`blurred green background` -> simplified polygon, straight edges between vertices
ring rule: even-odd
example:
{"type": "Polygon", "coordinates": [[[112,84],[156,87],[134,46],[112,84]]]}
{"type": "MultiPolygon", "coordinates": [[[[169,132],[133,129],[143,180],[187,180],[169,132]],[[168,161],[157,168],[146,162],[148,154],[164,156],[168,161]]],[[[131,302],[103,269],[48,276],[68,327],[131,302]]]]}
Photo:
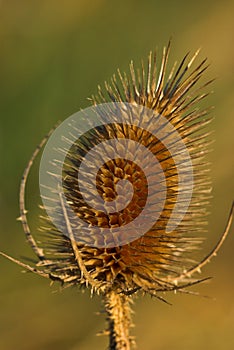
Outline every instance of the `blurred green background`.
{"type": "MultiPolygon", "coordinates": [[[[63,120],[80,109],[88,106],[87,97],[96,92],[97,86],[109,78],[118,69],[127,70],[129,61],[133,58],[137,64],[140,58],[146,57],[150,49],[157,47],[161,50],[171,36],[173,41],[170,62],[181,59],[186,52],[202,47],[201,58],[208,56],[211,66],[206,78],[218,77],[213,86],[214,94],[209,97],[207,103],[215,106],[213,113],[215,119],[211,128],[215,130],[214,152],[209,156],[212,163],[213,192],[214,198],[210,209],[209,230],[203,251],[199,253],[202,257],[217,240],[224,227],[233,196],[233,167],[234,53],[233,42],[234,24],[233,19],[234,1],[182,1],[144,1],[70,0],[64,1],[46,0],[0,0],[0,19],[1,143],[1,189],[0,200],[1,226],[0,249],[16,257],[33,256],[25,241],[21,225],[15,219],[19,216],[18,199],[19,181],[25,165],[36,145],[57,120],[63,120]]],[[[102,309],[101,301],[97,296],[90,300],[88,292],[83,294],[79,290],[68,289],[60,293],[58,286],[50,288],[48,281],[33,275],[20,273],[21,268],[0,257],[0,350],[76,350],[105,349],[108,341],[105,337],[95,337],[95,333],[105,328],[105,317],[94,314],[102,309]]],[[[147,297],[136,300],[134,320],[136,326],[134,330],[140,350],[200,349],[227,350],[234,349],[234,239],[232,230],[220,253],[203,271],[203,276],[214,276],[210,283],[193,288],[202,294],[217,298],[216,300],[184,295],[167,295],[168,300],[173,303],[171,307],[147,297]]],[[[32,218],[36,216],[36,193],[37,169],[33,170],[29,186],[28,204],[32,218]]],[[[30,222],[35,227],[35,219],[30,222]]]]}

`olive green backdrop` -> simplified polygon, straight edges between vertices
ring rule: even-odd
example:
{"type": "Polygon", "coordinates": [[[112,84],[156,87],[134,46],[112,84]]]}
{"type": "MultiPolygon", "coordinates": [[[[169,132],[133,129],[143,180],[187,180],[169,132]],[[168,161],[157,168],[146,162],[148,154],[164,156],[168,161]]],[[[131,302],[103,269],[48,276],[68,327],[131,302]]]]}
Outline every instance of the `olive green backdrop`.
{"type": "MultiPolygon", "coordinates": [[[[26,243],[20,223],[15,220],[19,216],[18,199],[19,181],[25,165],[36,145],[57,120],[63,120],[80,109],[90,105],[86,98],[96,92],[97,86],[109,78],[118,69],[127,70],[129,62],[133,57],[136,63],[156,46],[161,50],[172,36],[171,63],[182,58],[187,51],[202,47],[201,58],[208,56],[211,66],[206,78],[218,77],[213,85],[214,93],[208,99],[207,104],[213,104],[215,120],[212,125],[216,142],[210,159],[212,163],[213,199],[210,207],[209,230],[203,251],[198,253],[201,258],[217,240],[224,227],[233,196],[233,167],[234,55],[233,40],[234,26],[233,21],[234,1],[181,1],[145,1],[69,0],[65,1],[53,0],[0,0],[0,17],[1,151],[1,187],[0,200],[1,226],[0,249],[16,257],[33,256],[26,243]]],[[[95,333],[105,328],[105,318],[94,313],[102,309],[100,298],[90,299],[88,292],[82,293],[78,290],[68,289],[60,293],[58,284],[50,288],[48,281],[31,274],[21,274],[21,268],[0,257],[0,350],[75,350],[106,349],[107,343],[105,337],[96,338],[95,333]]],[[[185,295],[167,295],[168,300],[173,303],[171,307],[147,297],[136,300],[134,321],[136,325],[135,332],[140,350],[198,350],[229,350],[234,349],[234,239],[232,230],[220,253],[203,271],[203,276],[215,276],[211,282],[193,288],[204,295],[210,295],[211,299],[185,295]]],[[[36,225],[37,181],[37,170],[36,165],[29,182],[27,201],[30,212],[31,224],[34,230],[36,225]]]]}

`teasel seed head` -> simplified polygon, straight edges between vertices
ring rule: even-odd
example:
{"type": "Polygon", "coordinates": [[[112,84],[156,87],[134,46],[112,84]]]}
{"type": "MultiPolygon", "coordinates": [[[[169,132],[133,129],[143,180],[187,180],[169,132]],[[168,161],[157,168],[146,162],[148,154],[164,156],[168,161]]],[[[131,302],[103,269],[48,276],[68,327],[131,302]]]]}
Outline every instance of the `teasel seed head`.
{"type": "MultiPolygon", "coordinates": [[[[151,293],[158,289],[163,290],[171,289],[182,272],[189,269],[193,263],[192,256],[192,251],[197,249],[203,238],[206,224],[207,206],[209,201],[211,188],[209,176],[209,167],[205,156],[209,149],[210,142],[209,135],[205,127],[211,120],[208,110],[200,110],[196,107],[198,102],[208,94],[202,91],[208,83],[201,87],[195,88],[207,67],[205,59],[189,73],[189,69],[198,53],[198,51],[189,61],[187,55],[182,61],[178,68],[174,68],[166,79],[166,70],[169,52],[169,46],[164,50],[161,67],[157,67],[156,53],[150,53],[146,67],[142,66],[140,70],[136,70],[131,62],[129,75],[123,74],[118,71],[118,78],[114,75],[110,83],[105,83],[104,90],[99,87],[98,94],[92,98],[94,106],[110,102],[126,102],[130,104],[149,108],[167,119],[177,131],[189,151],[193,166],[194,183],[193,195],[189,208],[182,221],[172,232],[167,233],[166,228],[177,199],[179,188],[177,167],[169,149],[165,145],[146,130],[131,125],[109,124],[104,127],[94,129],[81,137],[75,147],[71,148],[66,160],[63,183],[66,196],[74,211],[82,220],[86,220],[91,225],[105,227],[114,227],[133,220],[137,217],[144,206],[147,195],[147,180],[139,165],[124,159],[110,159],[99,171],[96,178],[97,190],[105,201],[112,201],[116,195],[115,185],[119,180],[128,179],[135,190],[131,203],[119,213],[106,214],[91,207],[83,198],[79,190],[79,185],[77,181],[79,166],[83,158],[94,146],[111,137],[119,138],[129,138],[147,147],[155,156],[161,164],[166,179],[167,193],[164,207],[160,216],[151,229],[139,238],[127,244],[110,248],[100,248],[92,245],[92,241],[85,244],[75,244],[88,275],[95,283],[90,285],[98,292],[104,292],[110,288],[125,293],[131,291],[140,290],[151,293]]],[[[48,271],[56,275],[64,270],[64,282],[72,284],[87,284],[87,279],[79,268],[70,239],[58,232],[55,227],[48,227],[43,234],[48,234],[45,243],[45,248],[51,255],[59,253],[63,259],[50,260],[48,271]],[[47,248],[50,240],[50,249],[47,248]]],[[[68,223],[64,218],[64,213],[61,209],[61,222],[66,230],[68,223]]],[[[155,190],[156,196],[160,196],[156,183],[155,190]]],[[[134,115],[135,120],[140,119],[140,115],[134,115]]]]}
{"type": "MultiPolygon", "coordinates": [[[[114,228],[132,221],[140,214],[144,207],[147,196],[147,178],[139,165],[126,159],[112,158],[99,169],[96,178],[97,191],[104,201],[111,202],[116,196],[116,184],[121,180],[128,180],[133,188],[133,197],[128,206],[121,211],[107,214],[89,205],[82,197],[77,179],[80,164],[85,155],[94,147],[104,140],[115,139],[130,139],[148,148],[160,163],[165,177],[166,189],[165,203],[158,219],[150,229],[139,237],[125,244],[117,244],[113,247],[103,246],[102,237],[91,236],[88,242],[80,242],[73,234],[73,224],[69,218],[63,196],[59,195],[59,201],[53,204],[58,213],[60,225],[64,230],[60,231],[51,223],[51,219],[43,213],[43,222],[40,235],[41,243],[40,248],[32,235],[27,222],[24,200],[25,184],[31,166],[40,149],[45,143],[50,134],[42,142],[33,155],[23,176],[20,195],[21,219],[28,241],[39,259],[36,267],[31,267],[12,258],[7,257],[33,272],[61,283],[66,286],[82,286],[89,287],[92,293],[103,293],[109,322],[110,349],[129,349],[133,341],[129,336],[128,331],[131,321],[129,302],[132,294],[141,291],[162,299],[160,292],[177,291],[188,292],[186,288],[205,279],[194,279],[193,274],[197,272],[216,254],[227,234],[231,224],[232,211],[224,233],[215,247],[201,262],[194,261],[193,254],[199,247],[204,238],[207,221],[207,210],[211,194],[211,184],[207,156],[212,141],[206,128],[212,119],[209,115],[210,109],[199,109],[199,102],[209,94],[206,90],[211,81],[198,85],[208,67],[205,59],[192,69],[198,51],[190,58],[186,55],[178,66],[174,65],[171,71],[167,71],[170,43],[164,49],[161,64],[158,64],[157,52],[149,54],[147,64],[143,63],[138,70],[131,61],[129,74],[118,72],[104,88],[98,87],[98,94],[91,98],[94,108],[105,103],[126,103],[133,107],[135,124],[111,123],[88,131],[70,149],[63,167],[63,191],[68,202],[77,216],[91,226],[99,226],[105,228],[114,228]],[[150,109],[171,124],[188,150],[192,162],[193,172],[193,192],[190,204],[181,222],[169,233],[166,228],[179,198],[179,191],[189,191],[185,184],[182,189],[179,183],[178,167],[171,152],[161,140],[136,125],[144,113],[144,108],[150,109]]],[[[160,192],[155,181],[155,196],[160,198],[160,192]]],[[[111,147],[106,151],[112,154],[117,150],[111,147]]],[[[121,108],[118,112],[125,118],[124,112],[121,108]]],[[[156,123],[153,118],[148,122],[156,123]]],[[[152,173],[152,178],[158,176],[152,173]]]]}

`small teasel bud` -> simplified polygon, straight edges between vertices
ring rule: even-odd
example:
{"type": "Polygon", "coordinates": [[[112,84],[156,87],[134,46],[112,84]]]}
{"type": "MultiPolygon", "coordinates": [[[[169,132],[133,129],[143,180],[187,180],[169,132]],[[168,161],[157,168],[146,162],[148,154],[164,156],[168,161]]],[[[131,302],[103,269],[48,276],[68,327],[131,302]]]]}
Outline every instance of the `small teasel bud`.
{"type": "Polygon", "coordinates": [[[207,220],[207,208],[210,199],[211,185],[207,155],[212,140],[206,127],[213,119],[209,116],[210,108],[199,110],[198,103],[209,94],[206,89],[211,81],[198,85],[208,67],[205,59],[192,69],[198,51],[192,56],[186,55],[178,66],[174,65],[171,71],[167,70],[170,42],[163,52],[162,60],[159,65],[156,51],[149,54],[147,63],[136,69],[131,61],[129,74],[118,72],[104,88],[99,87],[97,95],[92,97],[92,106],[74,115],[56,128],[43,140],[32,156],[23,176],[20,193],[20,218],[28,241],[38,258],[37,266],[32,267],[5,254],[1,254],[32,272],[67,286],[80,286],[102,295],[107,315],[108,327],[105,333],[109,335],[109,349],[129,349],[135,346],[134,339],[130,335],[133,295],[141,293],[147,293],[166,302],[161,293],[173,291],[189,292],[186,288],[207,279],[197,279],[193,276],[216,254],[227,235],[232,221],[233,207],[230,213],[226,229],[214,249],[200,262],[194,262],[193,252],[199,248],[205,235],[207,220]],[[40,247],[31,233],[27,220],[24,200],[26,180],[34,160],[46,142],[41,162],[40,173],[43,219],[40,236],[40,247]]]}

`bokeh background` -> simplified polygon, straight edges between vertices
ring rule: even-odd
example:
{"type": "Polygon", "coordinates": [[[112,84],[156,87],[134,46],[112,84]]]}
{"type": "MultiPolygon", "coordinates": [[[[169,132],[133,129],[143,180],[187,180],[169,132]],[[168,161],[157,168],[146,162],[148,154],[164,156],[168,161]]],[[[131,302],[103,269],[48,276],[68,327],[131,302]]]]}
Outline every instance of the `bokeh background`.
{"type": "MultiPolygon", "coordinates": [[[[133,57],[136,63],[147,55],[150,49],[158,47],[160,51],[172,36],[171,62],[180,59],[189,50],[194,51],[202,46],[201,58],[208,57],[211,64],[207,78],[218,77],[213,86],[214,92],[206,103],[216,106],[213,112],[215,119],[212,125],[216,141],[213,152],[209,157],[212,163],[213,197],[210,209],[209,230],[203,251],[199,253],[202,257],[217,240],[224,227],[233,196],[233,172],[234,50],[233,45],[234,23],[233,19],[234,1],[201,0],[153,1],[129,0],[125,1],[89,0],[19,0],[0,0],[0,22],[1,148],[0,249],[16,257],[33,256],[25,241],[21,225],[15,218],[19,216],[18,199],[19,181],[25,165],[36,145],[57,120],[63,120],[80,109],[88,106],[87,97],[97,91],[97,85],[101,84],[118,69],[127,70],[129,62],[133,57]]],[[[74,289],[66,289],[61,293],[58,286],[50,287],[48,281],[31,274],[21,274],[21,268],[0,257],[0,350],[78,350],[105,349],[108,341],[105,337],[95,337],[95,333],[105,328],[105,316],[94,314],[102,309],[101,300],[97,297],[90,299],[88,292],[84,293],[74,289]]],[[[185,295],[167,295],[172,307],[147,297],[136,299],[134,321],[137,326],[134,330],[140,350],[200,349],[227,350],[234,349],[234,239],[232,230],[217,258],[203,270],[203,276],[215,276],[211,282],[193,288],[203,295],[209,295],[211,299],[185,295]]],[[[32,227],[36,228],[37,162],[30,178],[27,198],[32,227]]]]}

